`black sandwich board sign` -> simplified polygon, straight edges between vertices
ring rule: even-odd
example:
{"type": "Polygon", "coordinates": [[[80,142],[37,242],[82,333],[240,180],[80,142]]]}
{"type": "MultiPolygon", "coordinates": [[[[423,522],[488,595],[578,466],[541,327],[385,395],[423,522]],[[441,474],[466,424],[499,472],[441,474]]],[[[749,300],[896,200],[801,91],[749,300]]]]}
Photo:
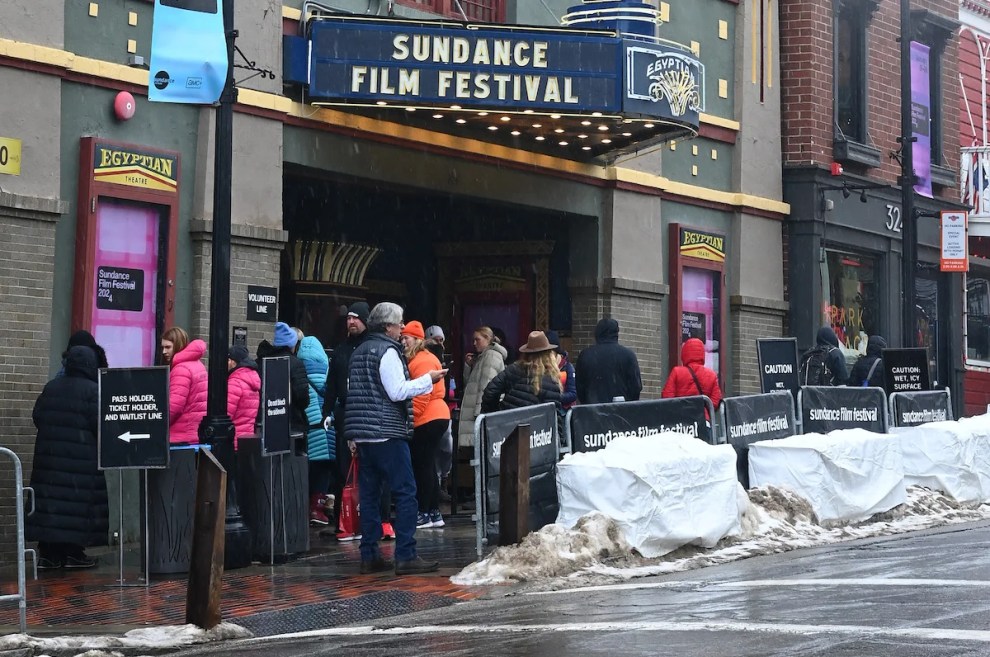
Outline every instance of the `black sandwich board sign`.
{"type": "Polygon", "coordinates": [[[800,386],[797,339],[793,338],[765,338],[757,339],[757,347],[761,389],[761,393],[766,393],[786,390],[791,392],[795,400],[800,386]]]}
{"type": "Polygon", "coordinates": [[[262,389],[261,402],[263,411],[262,418],[261,444],[263,455],[284,454],[290,452],[290,419],[289,414],[291,402],[290,379],[290,364],[288,355],[262,359],[262,389]]]}
{"type": "Polygon", "coordinates": [[[100,369],[98,378],[99,392],[98,469],[163,469],[169,464],[169,372],[167,367],[100,369]]]}
{"type": "Polygon", "coordinates": [[[882,349],[882,356],[884,375],[884,384],[887,393],[925,391],[931,389],[927,352],[926,348],[907,348],[903,349],[882,349]]]}
{"type": "Polygon", "coordinates": [[[278,292],[277,288],[270,287],[248,285],[246,318],[249,320],[270,322],[274,323],[277,318],[277,300],[278,292]]]}

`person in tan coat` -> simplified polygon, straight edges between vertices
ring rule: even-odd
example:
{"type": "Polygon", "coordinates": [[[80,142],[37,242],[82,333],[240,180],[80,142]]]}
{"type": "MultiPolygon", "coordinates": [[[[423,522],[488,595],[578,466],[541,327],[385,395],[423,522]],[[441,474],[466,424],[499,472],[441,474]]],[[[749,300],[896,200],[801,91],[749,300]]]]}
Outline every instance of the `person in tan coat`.
{"type": "Polygon", "coordinates": [[[490,381],[505,368],[506,350],[495,337],[491,328],[484,326],[475,330],[473,336],[474,353],[465,355],[464,376],[464,391],[461,405],[458,429],[458,447],[474,447],[474,422],[481,409],[482,394],[490,381]]]}

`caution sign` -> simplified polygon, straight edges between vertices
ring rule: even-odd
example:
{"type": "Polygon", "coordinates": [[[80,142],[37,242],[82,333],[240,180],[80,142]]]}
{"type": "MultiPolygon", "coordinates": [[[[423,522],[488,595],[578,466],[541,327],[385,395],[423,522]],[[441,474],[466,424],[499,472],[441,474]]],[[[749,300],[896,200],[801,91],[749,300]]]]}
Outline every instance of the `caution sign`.
{"type": "Polygon", "coordinates": [[[167,467],[169,456],[169,395],[167,367],[101,369],[99,373],[99,392],[98,465],[100,469],[158,469],[167,467]]]}

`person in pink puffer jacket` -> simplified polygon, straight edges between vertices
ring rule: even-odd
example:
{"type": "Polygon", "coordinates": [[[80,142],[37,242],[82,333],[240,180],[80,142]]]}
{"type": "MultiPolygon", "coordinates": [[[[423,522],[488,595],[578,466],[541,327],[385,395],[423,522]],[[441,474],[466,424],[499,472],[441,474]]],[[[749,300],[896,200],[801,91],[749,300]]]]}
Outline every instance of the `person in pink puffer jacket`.
{"type": "Polygon", "coordinates": [[[259,411],[261,382],[256,363],[250,357],[246,347],[239,345],[232,345],[228,350],[228,391],[227,412],[235,426],[234,445],[237,449],[238,438],[255,434],[255,425],[259,411]]]}
{"type": "Polygon", "coordinates": [[[199,339],[190,341],[187,333],[179,327],[172,327],[163,334],[161,341],[163,362],[170,366],[169,388],[169,404],[170,444],[187,444],[199,442],[198,429],[207,411],[208,379],[207,370],[201,361],[206,351],[206,343],[199,339]]]}

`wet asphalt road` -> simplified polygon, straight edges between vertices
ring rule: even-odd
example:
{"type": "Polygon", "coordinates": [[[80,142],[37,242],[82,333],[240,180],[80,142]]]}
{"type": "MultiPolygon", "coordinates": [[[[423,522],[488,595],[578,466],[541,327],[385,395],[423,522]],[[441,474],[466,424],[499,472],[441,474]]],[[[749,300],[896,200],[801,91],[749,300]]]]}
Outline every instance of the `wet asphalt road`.
{"type": "Polygon", "coordinates": [[[336,628],[321,636],[285,637],[223,644],[184,651],[181,655],[246,656],[363,656],[402,655],[592,656],[673,655],[680,657],[820,657],[986,657],[990,652],[990,523],[979,523],[774,555],[669,576],[638,579],[623,584],[545,593],[521,588],[497,590],[490,599],[380,621],[373,626],[336,628]]]}

